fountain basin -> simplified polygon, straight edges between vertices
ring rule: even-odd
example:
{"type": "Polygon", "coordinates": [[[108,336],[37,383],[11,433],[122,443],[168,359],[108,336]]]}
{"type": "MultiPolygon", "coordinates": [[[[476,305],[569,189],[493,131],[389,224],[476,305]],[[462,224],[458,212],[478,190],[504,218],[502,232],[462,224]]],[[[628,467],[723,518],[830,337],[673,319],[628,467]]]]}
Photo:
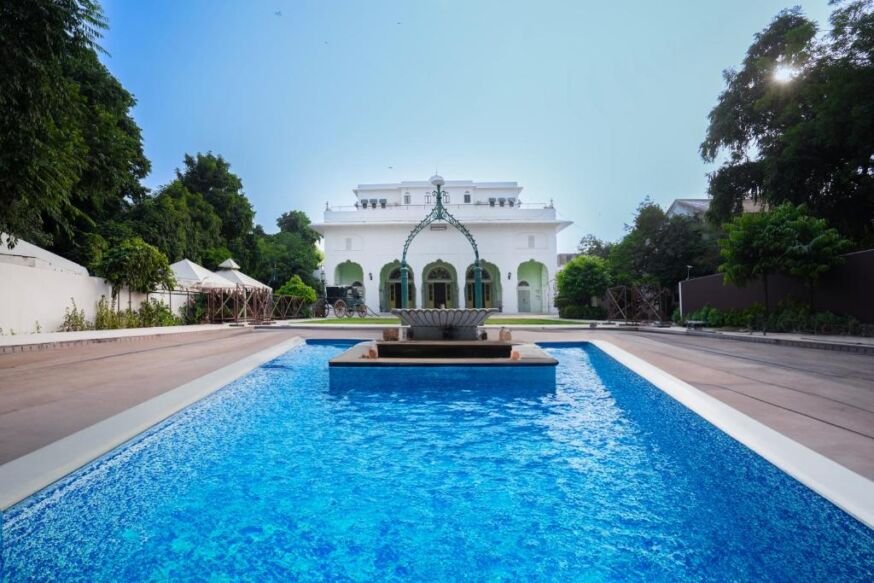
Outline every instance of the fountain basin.
{"type": "Polygon", "coordinates": [[[497,312],[495,308],[481,309],[436,309],[405,308],[401,309],[393,309],[392,313],[398,316],[404,325],[409,326],[407,337],[416,340],[477,340],[477,327],[482,325],[491,314],[497,312]]]}

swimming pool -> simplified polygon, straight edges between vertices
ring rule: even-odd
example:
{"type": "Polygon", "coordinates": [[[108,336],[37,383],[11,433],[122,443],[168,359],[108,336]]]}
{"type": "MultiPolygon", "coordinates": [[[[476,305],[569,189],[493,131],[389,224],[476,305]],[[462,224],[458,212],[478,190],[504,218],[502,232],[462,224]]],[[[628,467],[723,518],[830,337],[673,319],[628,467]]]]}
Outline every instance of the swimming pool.
{"type": "Polygon", "coordinates": [[[874,572],[874,535],[872,531],[738,443],[590,344],[549,347],[559,362],[556,387],[506,390],[499,377],[473,387],[465,382],[465,371],[398,370],[397,384],[330,390],[326,360],[345,349],[342,344],[316,343],[293,350],[185,410],[135,440],[3,513],[2,570],[4,580],[302,579],[397,580],[509,579],[518,580],[636,579],[641,580],[870,580],[874,572]],[[406,383],[404,375],[417,375],[417,384],[406,383]],[[422,375],[433,381],[423,388],[422,375]]]}

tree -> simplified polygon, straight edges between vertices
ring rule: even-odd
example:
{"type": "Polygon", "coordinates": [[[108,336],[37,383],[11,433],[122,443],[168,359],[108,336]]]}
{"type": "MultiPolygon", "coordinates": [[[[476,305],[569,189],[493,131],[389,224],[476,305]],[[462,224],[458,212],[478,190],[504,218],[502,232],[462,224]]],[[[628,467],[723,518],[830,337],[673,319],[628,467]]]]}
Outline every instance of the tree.
{"type": "Polygon", "coordinates": [[[626,227],[629,233],[619,242],[611,246],[607,261],[615,283],[632,284],[655,283],[670,289],[687,276],[690,265],[696,275],[704,275],[715,272],[718,262],[717,237],[712,228],[693,218],[679,216],[668,217],[658,205],[646,198],[638,207],[634,222],[626,227]]]}
{"type": "MultiPolygon", "coordinates": [[[[566,312],[568,307],[589,308],[593,297],[601,298],[611,284],[611,279],[606,261],[600,257],[581,255],[568,262],[557,274],[558,299],[557,304],[560,309],[566,312]]],[[[586,310],[574,310],[585,317],[586,310]]]]}
{"type": "Polygon", "coordinates": [[[135,237],[122,242],[105,253],[99,266],[98,273],[111,284],[113,297],[117,297],[120,290],[124,287],[128,287],[130,309],[130,292],[148,293],[154,291],[159,287],[168,290],[175,287],[175,280],[166,256],[157,248],[144,242],[141,238],[135,237]]]}
{"type": "Polygon", "coordinates": [[[789,220],[794,239],[786,254],[785,271],[790,275],[803,279],[808,287],[810,308],[814,310],[814,289],[820,277],[844,261],[841,254],[851,246],[850,242],[840,235],[836,229],[829,227],[826,220],[809,216],[803,206],[793,208],[795,216],[789,220]]]}
{"type": "Polygon", "coordinates": [[[762,282],[766,323],[770,311],[769,294],[769,276],[787,270],[787,254],[797,240],[792,223],[796,219],[798,211],[793,205],[784,204],[770,212],[741,214],[725,226],[726,237],[720,241],[721,253],[723,260],[719,270],[724,273],[724,281],[743,287],[750,281],[758,279],[762,282]]]}
{"type": "Polygon", "coordinates": [[[304,304],[311,304],[315,302],[317,298],[317,294],[315,290],[304,282],[298,275],[294,275],[284,284],[277,290],[276,294],[282,296],[289,296],[302,299],[304,304]]]}
{"type": "Polygon", "coordinates": [[[310,221],[306,214],[300,211],[291,211],[282,214],[276,223],[281,232],[271,235],[265,234],[260,227],[256,227],[255,234],[257,239],[259,262],[254,272],[257,279],[264,281],[275,287],[281,282],[286,281],[294,275],[299,275],[304,282],[313,287],[319,286],[312,275],[322,261],[316,243],[321,236],[310,227],[310,221]]]}
{"type": "Polygon", "coordinates": [[[209,151],[206,155],[199,153],[193,156],[186,154],[184,158],[184,170],[177,170],[177,179],[191,192],[200,194],[213,208],[221,221],[221,234],[223,239],[229,243],[237,242],[253,229],[254,211],[250,202],[244,193],[241,178],[230,171],[230,164],[220,155],[216,156],[209,151]]]}
{"type": "MultiPolygon", "coordinates": [[[[201,194],[189,191],[179,180],[175,180],[168,185],[162,188],[156,196],[146,198],[130,212],[130,224],[132,229],[147,242],[159,248],[173,262],[186,258],[199,263],[211,263],[208,259],[221,255],[225,255],[218,262],[230,255],[221,236],[221,220],[212,207],[201,194]]],[[[214,268],[217,263],[207,266],[214,268]]]]}
{"type": "Polygon", "coordinates": [[[613,243],[603,241],[592,234],[586,234],[580,241],[578,245],[578,251],[584,255],[599,257],[603,259],[607,259],[613,246],[613,243]]]}
{"type": "Polygon", "coordinates": [[[783,11],[755,38],[739,70],[725,71],[726,87],[709,116],[710,123],[700,153],[709,163],[724,155],[726,161],[710,176],[711,220],[720,224],[739,212],[744,199],[754,199],[773,207],[786,202],[806,205],[815,216],[823,217],[860,246],[874,241],[874,159],[871,155],[874,136],[874,5],[871,0],[836,1],[829,35],[818,40],[816,26],[796,8],[783,11]],[[775,72],[792,72],[790,80],[775,81],[775,72]]]}
{"type": "Polygon", "coordinates": [[[148,173],[149,164],[143,153],[140,131],[130,114],[134,99],[98,60],[96,41],[106,24],[96,1],[9,0],[0,6],[0,231],[46,245],[60,254],[86,264],[94,264],[102,247],[100,225],[116,216],[127,204],[145,191],[138,181],[148,173]]]}

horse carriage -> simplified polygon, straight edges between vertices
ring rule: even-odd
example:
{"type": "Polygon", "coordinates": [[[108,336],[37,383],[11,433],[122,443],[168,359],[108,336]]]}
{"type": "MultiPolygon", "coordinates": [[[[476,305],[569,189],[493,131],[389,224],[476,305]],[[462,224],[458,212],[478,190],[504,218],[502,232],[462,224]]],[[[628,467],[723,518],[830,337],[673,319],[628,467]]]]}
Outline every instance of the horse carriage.
{"type": "Polygon", "coordinates": [[[313,314],[317,317],[327,317],[332,311],[337,318],[358,316],[365,317],[368,311],[363,296],[363,287],[353,285],[351,286],[325,286],[325,296],[319,299],[313,306],[313,314]]]}

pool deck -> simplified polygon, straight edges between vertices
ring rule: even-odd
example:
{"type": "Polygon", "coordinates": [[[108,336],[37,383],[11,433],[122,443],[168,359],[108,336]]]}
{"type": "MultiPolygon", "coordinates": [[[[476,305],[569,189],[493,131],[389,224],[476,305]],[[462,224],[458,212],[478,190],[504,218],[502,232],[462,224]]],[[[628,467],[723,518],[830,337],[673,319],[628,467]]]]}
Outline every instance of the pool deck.
{"type": "MultiPolygon", "coordinates": [[[[733,341],[719,338],[629,331],[577,330],[514,331],[514,340],[547,341],[603,340],[612,343],[867,478],[874,479],[874,359],[870,355],[733,341]]],[[[318,330],[286,329],[259,330],[239,328],[180,333],[140,339],[136,342],[105,342],[52,347],[42,350],[0,354],[0,464],[8,462],[236,361],[297,336],[328,338],[375,338],[379,330],[326,328],[318,330]]]]}

